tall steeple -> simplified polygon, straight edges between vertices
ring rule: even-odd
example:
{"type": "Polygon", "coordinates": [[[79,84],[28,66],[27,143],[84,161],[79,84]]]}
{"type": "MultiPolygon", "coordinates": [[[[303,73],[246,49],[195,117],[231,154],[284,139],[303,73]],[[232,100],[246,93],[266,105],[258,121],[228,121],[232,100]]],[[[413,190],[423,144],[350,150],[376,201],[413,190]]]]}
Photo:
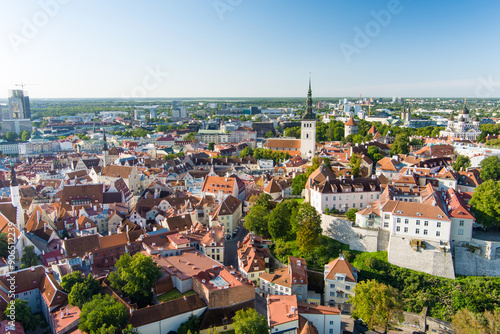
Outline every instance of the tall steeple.
{"type": "Polygon", "coordinates": [[[103,146],[102,150],[104,151],[108,151],[109,150],[108,147],[106,137],[106,133],[104,129],[103,130],[103,146]]]}
{"type": "Polygon", "coordinates": [[[301,134],[300,147],[301,157],[305,159],[311,159],[315,156],[316,146],[316,121],[315,117],[312,112],[312,106],[313,104],[312,99],[311,78],[309,78],[309,86],[306,103],[306,111],[303,116],[301,122],[301,134]]]}
{"type": "Polygon", "coordinates": [[[103,155],[103,167],[106,167],[109,163],[109,151],[107,143],[105,130],[103,128],[103,149],[102,147],[103,155]]]}
{"type": "Polygon", "coordinates": [[[11,187],[16,186],[20,185],[19,184],[17,180],[14,167],[14,163],[12,161],[11,166],[11,187]]]}
{"type": "Polygon", "coordinates": [[[306,110],[304,114],[302,119],[305,120],[314,120],[315,118],[313,114],[312,108],[313,108],[312,94],[311,83],[311,77],[309,77],[309,87],[307,95],[306,106],[306,110]]]}

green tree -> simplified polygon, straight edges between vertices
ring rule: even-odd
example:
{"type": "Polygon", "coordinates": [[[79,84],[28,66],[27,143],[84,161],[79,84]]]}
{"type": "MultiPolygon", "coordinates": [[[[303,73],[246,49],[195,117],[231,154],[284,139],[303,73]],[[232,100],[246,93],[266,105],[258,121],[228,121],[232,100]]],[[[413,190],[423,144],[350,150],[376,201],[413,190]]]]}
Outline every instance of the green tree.
{"type": "Polygon", "coordinates": [[[24,130],[21,134],[21,139],[22,141],[26,141],[30,139],[31,138],[31,134],[26,130],[24,130]]]}
{"type": "Polygon", "coordinates": [[[377,162],[383,158],[383,156],[380,152],[380,149],[376,146],[369,146],[367,150],[367,154],[370,159],[376,164],[377,162]]]}
{"type": "Polygon", "coordinates": [[[190,132],[190,133],[186,135],[183,139],[187,141],[193,141],[195,140],[196,132],[190,132]]]}
{"type": "Polygon", "coordinates": [[[356,212],[358,212],[358,209],[356,208],[352,208],[346,212],[346,217],[351,221],[355,221],[356,216],[356,212]]]}
{"type": "Polygon", "coordinates": [[[215,143],[212,142],[208,144],[208,149],[209,151],[213,151],[215,146],[215,143]]]}
{"type": "Polygon", "coordinates": [[[297,245],[302,253],[310,253],[316,248],[319,243],[319,236],[321,232],[321,226],[319,226],[319,234],[318,231],[318,227],[316,223],[313,218],[308,218],[302,222],[298,231],[297,232],[297,245]]]}
{"type": "Polygon", "coordinates": [[[251,148],[247,146],[248,147],[246,147],[240,152],[239,157],[241,158],[245,158],[249,156],[253,156],[253,149],[251,149],[251,148]]]}
{"type": "Polygon", "coordinates": [[[152,258],[140,253],[135,254],[133,257],[129,253],[123,254],[114,266],[118,269],[111,273],[108,278],[113,288],[121,290],[126,295],[130,297],[132,301],[137,303],[141,306],[145,306],[152,300],[152,294],[151,290],[156,280],[161,277],[161,268],[154,262],[152,258]]]}
{"type": "Polygon", "coordinates": [[[270,236],[275,240],[282,239],[286,240],[290,237],[291,233],[291,219],[292,213],[289,206],[287,204],[288,201],[284,201],[279,203],[269,216],[268,224],[268,228],[270,236]]]}
{"type": "Polygon", "coordinates": [[[306,173],[304,173],[297,175],[292,181],[292,194],[295,195],[301,195],[303,190],[305,189],[306,183],[309,177],[306,173]]]}
{"type": "Polygon", "coordinates": [[[255,309],[249,308],[249,309],[237,311],[233,319],[233,323],[235,334],[265,334],[269,333],[269,329],[268,325],[267,320],[264,316],[259,314],[255,309]]]}
{"type": "Polygon", "coordinates": [[[275,202],[272,202],[272,196],[266,193],[262,193],[259,198],[255,203],[256,206],[262,206],[266,208],[269,212],[276,207],[275,202]]]}
{"type": "Polygon", "coordinates": [[[500,312],[497,311],[491,312],[487,310],[482,314],[476,314],[472,312],[469,309],[465,308],[460,310],[453,316],[452,323],[456,334],[496,334],[500,332],[500,312]]]}
{"type": "Polygon", "coordinates": [[[354,307],[352,315],[355,319],[362,319],[367,324],[368,328],[373,330],[376,327],[381,327],[386,333],[392,323],[397,323],[402,321],[402,304],[397,290],[382,283],[372,280],[359,282],[355,289],[355,296],[348,296],[354,307]]]}
{"type": "Polygon", "coordinates": [[[63,276],[61,280],[61,286],[67,293],[71,292],[73,286],[77,283],[83,283],[85,279],[81,272],[79,271],[74,271],[71,273],[63,276]]]}
{"type": "Polygon", "coordinates": [[[349,161],[349,165],[351,169],[351,173],[355,178],[360,176],[361,164],[362,158],[356,154],[353,154],[350,159],[349,161]]]}
{"type": "Polygon", "coordinates": [[[0,236],[0,257],[7,258],[9,254],[8,249],[8,235],[5,233],[1,233],[0,236]]]}
{"type": "Polygon", "coordinates": [[[292,226],[292,232],[294,233],[298,232],[301,227],[302,223],[309,219],[312,219],[315,225],[314,229],[316,234],[320,234],[322,230],[321,229],[321,216],[313,206],[308,202],[304,202],[299,205],[296,211],[296,214],[292,214],[291,222],[292,226]]]}
{"type": "Polygon", "coordinates": [[[480,166],[481,169],[480,176],[483,180],[490,180],[499,181],[500,179],[500,157],[496,156],[491,156],[481,161],[480,166]]]}
{"type": "Polygon", "coordinates": [[[455,171],[466,170],[471,164],[469,157],[462,155],[458,155],[455,161],[451,164],[453,168],[455,171]]]}
{"type": "Polygon", "coordinates": [[[122,304],[116,301],[108,295],[103,295],[99,294],[94,296],[90,302],[84,304],[81,311],[79,329],[90,334],[100,334],[102,328],[114,326],[116,332],[121,331],[121,329],[125,327],[129,316],[126,307],[122,304]]]}
{"type": "Polygon", "coordinates": [[[8,319],[17,321],[22,323],[25,331],[29,331],[34,330],[41,324],[41,318],[39,314],[34,315],[31,313],[31,309],[26,300],[16,299],[8,303],[7,308],[4,312],[4,316],[8,319]]]}
{"type": "Polygon", "coordinates": [[[83,282],[78,282],[72,286],[71,290],[68,296],[68,302],[72,305],[77,306],[81,308],[85,303],[91,300],[93,296],[97,294],[101,291],[101,287],[98,281],[90,274],[89,274],[83,282]]]}
{"type": "Polygon", "coordinates": [[[258,235],[263,236],[269,236],[268,225],[269,212],[266,207],[261,205],[253,206],[245,218],[244,227],[248,230],[258,235]]]}
{"type": "Polygon", "coordinates": [[[191,315],[186,322],[182,323],[177,331],[177,334],[186,334],[190,333],[194,334],[198,333],[199,328],[201,323],[200,318],[194,315],[191,315]]]}
{"type": "Polygon", "coordinates": [[[265,134],[265,138],[272,138],[274,135],[275,134],[271,131],[270,131],[265,134]]]}
{"type": "Polygon", "coordinates": [[[130,323],[123,331],[122,333],[125,334],[140,334],[139,329],[138,331],[135,327],[134,329],[130,323]]]}
{"type": "Polygon", "coordinates": [[[5,139],[10,142],[12,142],[18,139],[18,136],[16,132],[7,132],[5,135],[5,139]]]}
{"type": "Polygon", "coordinates": [[[158,125],[157,130],[156,128],[156,132],[167,132],[168,130],[168,126],[166,125],[158,125]]]}
{"type": "Polygon", "coordinates": [[[400,154],[408,154],[409,152],[409,138],[408,134],[404,133],[401,133],[396,135],[394,143],[391,145],[391,149],[390,153],[391,155],[400,154]]]}
{"type": "Polygon", "coordinates": [[[284,131],[286,137],[292,137],[297,138],[297,139],[301,137],[301,128],[299,125],[298,127],[294,127],[286,128],[284,131]]]}
{"type": "Polygon", "coordinates": [[[469,203],[471,205],[472,209],[475,214],[477,222],[485,226],[500,226],[500,181],[488,180],[477,187],[469,203]]]}
{"type": "Polygon", "coordinates": [[[27,268],[29,267],[38,265],[39,259],[37,255],[35,254],[33,246],[27,246],[23,249],[25,253],[21,260],[22,264],[21,268],[27,268]]]}

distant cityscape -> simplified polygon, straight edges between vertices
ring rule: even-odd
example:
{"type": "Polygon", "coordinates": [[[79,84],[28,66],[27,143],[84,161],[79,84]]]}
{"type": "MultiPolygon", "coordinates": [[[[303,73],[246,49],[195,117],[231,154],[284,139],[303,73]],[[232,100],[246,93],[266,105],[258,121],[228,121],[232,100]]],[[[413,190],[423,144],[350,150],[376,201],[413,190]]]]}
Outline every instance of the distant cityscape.
{"type": "Polygon", "coordinates": [[[179,100],[31,100],[23,89],[10,89],[7,103],[1,104],[0,181],[0,228],[6,241],[0,250],[0,309],[8,316],[11,303],[34,314],[31,321],[5,318],[2,327],[14,326],[19,334],[41,327],[52,333],[90,332],[109,326],[125,333],[243,333],[253,323],[257,333],[344,333],[390,326],[405,333],[454,331],[465,307],[444,308],[429,291],[431,283],[446,297],[457,288],[454,297],[468,299],[470,281],[461,277],[476,277],[480,285],[500,275],[500,235],[495,227],[500,225],[500,215],[491,197],[499,195],[499,100],[490,99],[338,98],[313,101],[311,78],[305,99],[179,100]],[[393,314],[377,321],[372,311],[362,311],[371,295],[364,289],[388,289],[391,303],[377,302],[393,314]],[[422,301],[416,304],[404,279],[421,280],[422,301]],[[95,320],[107,313],[101,307],[118,312],[106,324],[95,320]]]}

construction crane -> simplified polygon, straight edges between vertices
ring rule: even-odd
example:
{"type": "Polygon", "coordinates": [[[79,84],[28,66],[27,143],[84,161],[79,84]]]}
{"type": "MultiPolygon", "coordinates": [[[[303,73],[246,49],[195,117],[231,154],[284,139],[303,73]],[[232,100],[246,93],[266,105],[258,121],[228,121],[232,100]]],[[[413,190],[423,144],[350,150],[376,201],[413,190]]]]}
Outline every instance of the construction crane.
{"type": "Polygon", "coordinates": [[[38,85],[36,84],[29,84],[21,83],[19,84],[15,84],[15,86],[20,86],[23,92],[24,92],[24,86],[34,85],[38,85]]]}

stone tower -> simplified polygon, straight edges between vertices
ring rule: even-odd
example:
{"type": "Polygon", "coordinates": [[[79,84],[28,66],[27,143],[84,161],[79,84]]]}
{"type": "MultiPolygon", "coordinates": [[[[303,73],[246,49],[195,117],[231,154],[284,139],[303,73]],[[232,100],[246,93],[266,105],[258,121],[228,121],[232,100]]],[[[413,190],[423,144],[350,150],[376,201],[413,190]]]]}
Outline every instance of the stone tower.
{"type": "Polygon", "coordinates": [[[307,96],[306,105],[306,110],[301,121],[301,157],[305,159],[311,159],[315,156],[316,142],[316,120],[313,114],[312,109],[313,102],[312,101],[311,78],[309,78],[309,88],[307,96]]]}

